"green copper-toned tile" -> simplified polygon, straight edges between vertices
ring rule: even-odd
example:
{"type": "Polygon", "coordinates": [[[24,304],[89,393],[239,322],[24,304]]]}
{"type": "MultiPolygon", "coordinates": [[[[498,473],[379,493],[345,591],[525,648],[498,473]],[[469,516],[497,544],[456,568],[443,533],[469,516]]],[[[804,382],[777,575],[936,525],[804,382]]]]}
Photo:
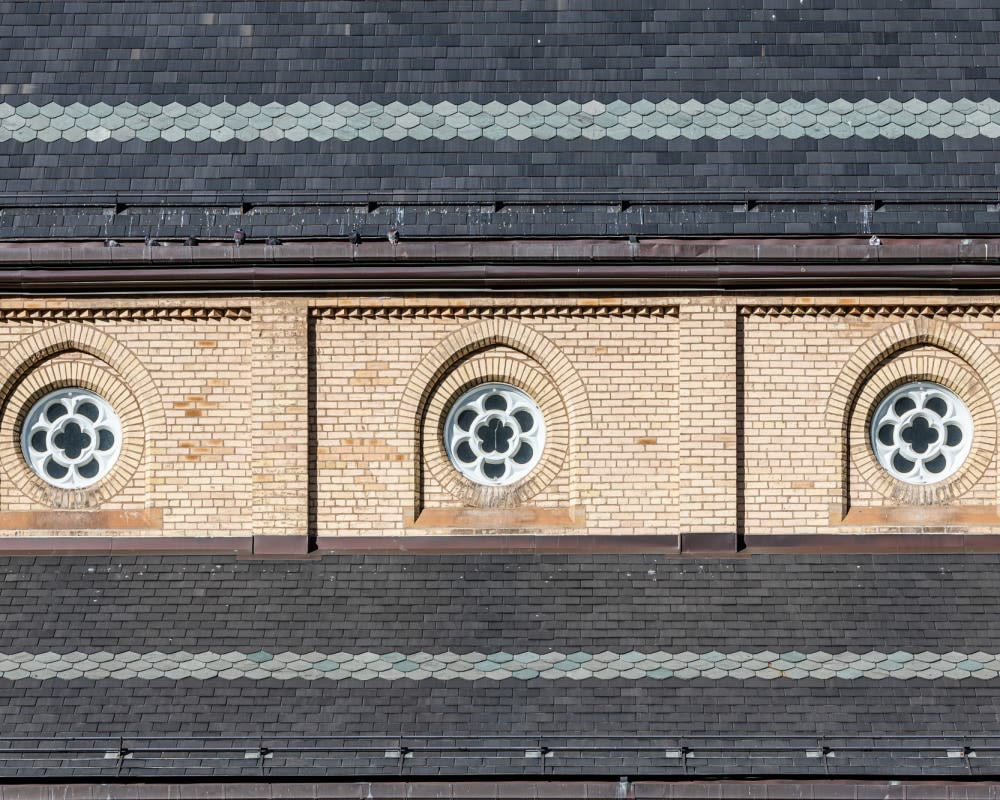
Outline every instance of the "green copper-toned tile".
{"type": "Polygon", "coordinates": [[[494,116],[484,111],[471,117],[469,123],[479,128],[484,129],[494,124],[494,116]]]}
{"type": "Polygon", "coordinates": [[[174,119],[174,125],[182,130],[187,131],[191,130],[199,124],[199,120],[190,114],[182,114],[182,115],[174,119]]]}
{"type": "Polygon", "coordinates": [[[170,142],[176,142],[185,138],[186,132],[175,126],[173,126],[161,132],[160,138],[170,142]]]}
{"type": "Polygon", "coordinates": [[[175,101],[163,107],[162,113],[169,117],[174,118],[180,117],[187,112],[187,107],[175,101]]]}
{"type": "Polygon", "coordinates": [[[927,137],[929,135],[929,131],[927,127],[919,123],[915,123],[906,127],[906,135],[911,138],[920,139],[927,137]]]}
{"type": "MultiPolygon", "coordinates": [[[[536,129],[546,122],[546,117],[534,112],[530,112],[520,117],[520,123],[526,127],[533,130],[536,129]]],[[[635,115],[637,120],[642,118],[635,115]]]]}
{"type": "Polygon", "coordinates": [[[768,115],[768,123],[779,129],[783,128],[792,123],[792,119],[790,115],[780,110],[768,115]]]}
{"type": "MultiPolygon", "coordinates": [[[[75,102],[65,108],[65,113],[71,117],[77,119],[89,113],[89,107],[77,102],[75,102]]],[[[155,113],[158,114],[162,112],[160,106],[154,103],[147,103],[141,108],[151,107],[155,109],[155,113]]]]}
{"type": "Polygon", "coordinates": [[[305,129],[310,131],[321,126],[323,124],[321,118],[310,112],[299,119],[299,125],[305,129]]]}
{"type": "Polygon", "coordinates": [[[766,124],[756,129],[756,136],[766,139],[772,139],[777,137],[782,134],[779,129],[770,124],[766,124]]]}
{"type": "Polygon", "coordinates": [[[285,132],[285,139],[297,142],[302,141],[308,137],[310,131],[299,125],[297,125],[285,132]]]}
{"type": "Polygon", "coordinates": [[[605,110],[615,116],[619,117],[631,111],[631,104],[623,102],[622,100],[617,99],[606,105],[605,110]]]}
{"type": "Polygon", "coordinates": [[[261,650],[246,655],[246,659],[254,663],[258,664],[270,661],[273,659],[273,654],[267,651],[261,650]]]}
{"type": "Polygon", "coordinates": [[[285,107],[281,104],[275,101],[273,101],[261,107],[261,113],[273,118],[278,117],[285,113],[285,107]]]}
{"type": "Polygon", "coordinates": [[[728,111],[717,116],[717,124],[727,128],[731,128],[742,123],[744,117],[732,111],[728,111]]]}
{"type": "Polygon", "coordinates": [[[631,132],[633,137],[640,140],[648,140],[656,135],[656,129],[646,123],[642,123],[634,127],[631,132]]]}
{"type": "Polygon", "coordinates": [[[854,134],[854,128],[850,125],[844,122],[829,127],[829,135],[838,138],[844,139],[852,137],[854,134]]]}
{"type": "Polygon", "coordinates": [[[381,104],[369,101],[360,106],[360,113],[368,117],[374,117],[384,112],[381,104]]]}
{"type": "Polygon", "coordinates": [[[965,121],[969,124],[980,127],[990,122],[990,115],[978,108],[967,115],[965,121]]]}
{"type": "MultiPolygon", "coordinates": [[[[274,118],[272,121],[273,126],[283,131],[290,130],[298,124],[298,119],[288,114],[281,114],[274,118]]],[[[364,116],[358,115],[357,120],[365,120],[364,116]]]]}
{"type": "MultiPolygon", "coordinates": [[[[356,116],[359,112],[359,106],[353,102],[349,101],[344,101],[335,105],[334,109],[335,113],[345,118],[356,116]]],[[[401,103],[393,102],[386,107],[385,112],[398,116],[406,112],[407,107],[401,103]]]]}
{"type": "Polygon", "coordinates": [[[253,141],[259,138],[259,131],[251,127],[246,128],[236,132],[236,139],[240,141],[253,141]]]}
{"type": "Polygon", "coordinates": [[[211,112],[224,119],[236,113],[236,107],[225,101],[224,101],[211,107],[211,112]]]}
{"type": "Polygon", "coordinates": [[[891,123],[879,129],[882,137],[889,139],[896,139],[905,135],[905,129],[901,126],[894,123],[891,123]]]}
{"type": "Polygon", "coordinates": [[[779,111],[779,107],[777,103],[769,98],[765,98],[755,104],[757,111],[765,115],[771,115],[779,111]]]}
{"type": "Polygon", "coordinates": [[[932,127],[940,122],[940,115],[934,111],[929,109],[921,113],[915,115],[917,121],[929,128],[932,127]]]}
{"type": "Polygon", "coordinates": [[[711,127],[717,123],[717,116],[711,113],[706,111],[693,115],[692,119],[692,123],[704,129],[711,127]]]}
{"type": "Polygon", "coordinates": [[[421,117],[422,123],[425,127],[431,130],[437,129],[445,124],[445,117],[433,112],[421,117]]]}
{"type": "Polygon", "coordinates": [[[424,125],[420,124],[409,131],[410,138],[420,141],[424,141],[432,136],[432,130],[424,125]]]}
{"type": "Polygon", "coordinates": [[[717,98],[712,100],[705,105],[705,110],[717,116],[727,113],[730,109],[730,105],[723,101],[717,98]]]}
{"type": "Polygon", "coordinates": [[[125,120],[116,114],[111,114],[103,120],[103,126],[112,132],[126,126],[125,125],[125,120]]]}
{"type": "Polygon", "coordinates": [[[980,127],[966,122],[954,127],[954,135],[964,138],[971,138],[980,135],[980,127]]]}
{"type": "Polygon", "coordinates": [[[755,129],[745,124],[741,123],[730,130],[730,135],[739,139],[748,139],[755,136],[755,129]]]}
{"type": "Polygon", "coordinates": [[[619,116],[618,123],[623,126],[629,128],[633,128],[642,123],[644,117],[634,112],[630,111],[625,114],[619,116]]]}
{"type": "Polygon", "coordinates": [[[383,137],[383,131],[372,125],[368,125],[358,131],[358,137],[366,141],[377,141],[383,137]]]}
{"type": "Polygon", "coordinates": [[[543,125],[535,129],[533,133],[534,134],[534,138],[545,141],[552,139],[556,136],[556,129],[544,123],[543,125]]]}
{"type": "Polygon", "coordinates": [[[728,138],[731,134],[731,130],[730,128],[720,124],[715,124],[705,129],[706,135],[711,138],[717,140],[728,138]]]}
{"type": "Polygon", "coordinates": [[[955,131],[953,127],[944,123],[940,123],[937,125],[933,126],[929,129],[931,134],[932,135],[939,138],[947,138],[953,135],[955,131]]]}
{"type": "Polygon", "coordinates": [[[953,108],[953,103],[942,98],[936,98],[927,105],[929,109],[939,114],[944,115],[953,108]]]}
{"type": "Polygon", "coordinates": [[[854,104],[842,98],[839,98],[829,104],[830,110],[837,114],[844,115],[853,111],[855,107],[854,104]]]}
{"type": "Polygon", "coordinates": [[[408,659],[405,659],[394,664],[394,668],[402,673],[411,673],[420,668],[420,665],[408,659]]]}
{"type": "Polygon", "coordinates": [[[729,111],[738,115],[744,116],[755,111],[756,109],[755,104],[749,101],[742,99],[741,99],[729,104],[729,111]]]}
{"type": "Polygon", "coordinates": [[[618,116],[607,112],[594,115],[593,123],[607,130],[618,124],[618,116]]]}
{"type": "Polygon", "coordinates": [[[458,136],[463,139],[469,141],[475,140],[482,137],[482,130],[478,125],[470,124],[463,127],[458,130],[458,136]]]}
{"type": "Polygon", "coordinates": [[[278,141],[284,138],[284,132],[276,127],[272,126],[259,131],[259,138],[269,142],[273,142],[278,141]]]}
{"type": "Polygon", "coordinates": [[[458,111],[458,106],[451,102],[447,101],[441,101],[433,105],[433,111],[439,115],[446,118],[454,114],[458,111]]]}
{"type": "Polygon", "coordinates": [[[880,129],[874,125],[866,122],[854,128],[854,135],[858,136],[864,139],[869,140],[874,138],[880,135],[880,129]]]}
{"type": "Polygon", "coordinates": [[[54,102],[50,102],[40,108],[40,113],[48,119],[53,119],[62,115],[64,112],[63,106],[54,102]]]}
{"type": "Polygon", "coordinates": [[[629,138],[633,135],[631,129],[620,124],[618,124],[606,130],[606,135],[613,140],[621,141],[629,138]]]}
{"type": "Polygon", "coordinates": [[[815,115],[821,114],[829,110],[829,104],[825,101],[815,98],[813,98],[805,103],[804,108],[807,111],[815,115]]]}
{"type": "Polygon", "coordinates": [[[647,116],[655,112],[657,106],[645,98],[631,104],[631,110],[635,113],[641,116],[647,116]]]}
{"type": "Polygon", "coordinates": [[[793,123],[781,129],[781,135],[786,138],[794,140],[803,137],[805,134],[805,130],[797,124],[793,123]]]}
{"type": "Polygon", "coordinates": [[[705,107],[704,104],[699,101],[692,98],[681,104],[680,108],[687,114],[693,117],[703,112],[705,107]]]}
{"type": "Polygon", "coordinates": [[[805,106],[800,101],[793,99],[789,99],[779,103],[779,111],[793,117],[797,114],[802,112],[805,106]]]}
{"type": "Polygon", "coordinates": [[[187,112],[190,113],[199,118],[211,112],[210,107],[200,102],[198,102],[193,105],[188,107],[187,112]]]}
{"type": "Polygon", "coordinates": [[[964,123],[966,120],[965,114],[958,111],[954,109],[954,108],[941,115],[941,122],[950,126],[956,127],[964,123]]]}
{"type": "Polygon", "coordinates": [[[751,112],[743,116],[743,121],[741,124],[746,125],[752,128],[759,128],[766,124],[767,124],[767,117],[762,113],[758,111],[751,111],[751,112]]]}
{"type": "Polygon", "coordinates": [[[260,114],[261,112],[260,106],[252,102],[246,102],[237,107],[237,112],[243,116],[250,118],[254,117],[260,114]]]}
{"type": "Polygon", "coordinates": [[[680,106],[675,102],[671,100],[663,100],[656,104],[657,111],[665,115],[670,116],[679,112],[680,106]]]}
{"type": "MultiPolygon", "coordinates": [[[[77,119],[75,125],[85,130],[96,127],[100,124],[98,118],[93,115],[88,113],[77,119]]],[[[11,118],[12,121],[17,118],[11,118]]]]}
{"type": "MultiPolygon", "coordinates": [[[[145,142],[151,142],[159,139],[162,132],[153,127],[148,127],[144,129],[136,132],[136,138],[145,142]]],[[[76,131],[80,130],[74,127],[67,130],[64,134],[64,138],[71,141],[75,141],[70,136],[71,131],[76,131]]]]}
{"type": "Polygon", "coordinates": [[[599,140],[606,137],[606,130],[597,125],[592,125],[585,128],[581,131],[581,135],[588,140],[599,140]]]}
{"type": "Polygon", "coordinates": [[[498,116],[508,111],[507,106],[495,100],[489,102],[483,106],[483,112],[494,117],[498,116]]]}
{"type": "Polygon", "coordinates": [[[448,141],[458,137],[458,131],[449,125],[446,125],[441,127],[434,129],[433,134],[434,138],[443,141],[448,141]]]}
{"type": "Polygon", "coordinates": [[[495,124],[507,130],[510,130],[520,123],[520,118],[516,115],[508,111],[497,116],[494,121],[495,124]]]}
{"type": "Polygon", "coordinates": [[[887,99],[879,102],[878,106],[880,110],[890,115],[893,115],[899,112],[903,107],[901,102],[892,98],[887,99]]]}
{"type": "MultiPolygon", "coordinates": [[[[28,128],[36,132],[50,127],[52,121],[43,116],[39,115],[25,121],[28,128]]],[[[102,127],[108,128],[107,124],[102,124],[102,127]]],[[[102,123],[107,122],[106,118],[102,123]]]]}
{"type": "Polygon", "coordinates": [[[492,141],[496,141],[505,138],[507,135],[507,130],[497,125],[489,125],[483,129],[482,136],[492,141]]]}
{"type": "Polygon", "coordinates": [[[590,115],[591,117],[595,117],[606,112],[606,106],[598,100],[591,100],[581,105],[581,111],[586,114],[590,115]]]}
{"type": "Polygon", "coordinates": [[[581,111],[581,104],[571,100],[567,100],[558,104],[557,107],[558,111],[567,117],[575,115],[581,111]]]}

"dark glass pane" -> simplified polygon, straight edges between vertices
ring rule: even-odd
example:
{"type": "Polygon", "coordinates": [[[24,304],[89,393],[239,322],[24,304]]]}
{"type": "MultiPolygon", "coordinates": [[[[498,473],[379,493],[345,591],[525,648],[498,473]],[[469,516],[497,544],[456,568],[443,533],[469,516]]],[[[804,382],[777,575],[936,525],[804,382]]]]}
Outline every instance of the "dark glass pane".
{"type": "Polygon", "coordinates": [[[60,433],[53,437],[53,443],[66,454],[67,458],[76,459],[86,447],[90,446],[91,442],[91,437],[82,430],[76,422],[69,422],[60,433]]]}
{"type": "Polygon", "coordinates": [[[925,463],[925,466],[928,471],[934,474],[938,474],[944,470],[947,464],[946,460],[943,455],[938,455],[937,457],[925,463]]]}
{"type": "Polygon", "coordinates": [[[93,422],[96,422],[99,416],[99,409],[92,403],[86,402],[79,405],[77,409],[78,413],[89,419],[93,422]]]}
{"type": "Polygon", "coordinates": [[[522,409],[514,413],[514,417],[520,426],[522,431],[526,433],[532,430],[534,426],[534,420],[532,415],[527,411],[522,409]]]}
{"type": "Polygon", "coordinates": [[[912,423],[902,430],[900,434],[901,438],[911,446],[914,452],[921,454],[927,451],[928,447],[939,439],[939,435],[937,431],[932,428],[924,416],[919,416],[913,419],[912,423]]]}
{"type": "Polygon", "coordinates": [[[46,465],[45,470],[50,477],[57,480],[65,477],[68,473],[68,469],[60,465],[54,461],[50,460],[46,465]]]}
{"type": "Polygon", "coordinates": [[[503,424],[499,419],[493,419],[486,424],[478,427],[476,431],[482,451],[486,453],[502,453],[507,452],[513,432],[512,428],[503,424]]]}
{"type": "Polygon", "coordinates": [[[46,449],[46,433],[43,431],[39,431],[32,435],[30,442],[31,448],[39,452],[44,452],[46,449]]]}
{"type": "Polygon", "coordinates": [[[889,424],[880,428],[878,432],[878,440],[883,444],[888,446],[893,444],[893,438],[895,425],[889,424]]]}
{"type": "Polygon", "coordinates": [[[503,396],[498,394],[492,394],[486,398],[483,407],[488,410],[500,410],[502,411],[507,409],[507,403],[503,396]]]}
{"type": "Polygon", "coordinates": [[[946,445],[954,447],[961,443],[963,437],[961,429],[956,426],[948,425],[946,428],[946,445]]]}
{"type": "Polygon", "coordinates": [[[98,432],[99,437],[98,448],[101,451],[107,451],[113,448],[115,443],[115,437],[112,431],[103,429],[98,432]]]}
{"type": "Polygon", "coordinates": [[[49,421],[52,422],[68,413],[66,407],[60,403],[49,406],[46,412],[46,416],[49,421]]]}
{"type": "Polygon", "coordinates": [[[465,410],[458,415],[457,424],[460,429],[464,431],[468,431],[475,420],[477,415],[473,410],[465,410]]]}
{"type": "Polygon", "coordinates": [[[461,442],[456,449],[456,456],[464,463],[474,463],[476,459],[476,456],[472,450],[468,442],[461,442]]]}
{"type": "Polygon", "coordinates": [[[495,464],[487,462],[483,462],[483,472],[488,478],[496,480],[502,478],[506,470],[506,467],[504,463],[495,464]]]}
{"type": "Polygon", "coordinates": [[[932,397],[926,401],[925,406],[926,408],[943,417],[947,415],[948,411],[948,406],[945,400],[940,397],[932,397]]]}
{"type": "Polygon", "coordinates": [[[914,467],[914,463],[898,454],[893,459],[893,466],[895,470],[901,473],[909,473],[914,467]]]}
{"type": "Polygon", "coordinates": [[[907,412],[914,409],[916,406],[913,400],[908,397],[902,397],[896,401],[893,407],[897,416],[901,416],[907,412]]]}
{"type": "Polygon", "coordinates": [[[78,468],[79,474],[85,478],[94,478],[98,473],[99,469],[99,465],[97,461],[93,459],[78,468]]]}
{"type": "Polygon", "coordinates": [[[519,464],[525,464],[529,462],[533,456],[533,450],[528,443],[522,443],[516,454],[514,455],[513,460],[519,464]]]}

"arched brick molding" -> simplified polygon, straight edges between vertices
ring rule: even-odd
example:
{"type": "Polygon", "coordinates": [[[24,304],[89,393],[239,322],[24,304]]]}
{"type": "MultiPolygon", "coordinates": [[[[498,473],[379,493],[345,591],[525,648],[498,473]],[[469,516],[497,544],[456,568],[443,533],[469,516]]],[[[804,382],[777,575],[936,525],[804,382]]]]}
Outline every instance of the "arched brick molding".
{"type": "MultiPolygon", "coordinates": [[[[411,443],[411,456],[414,467],[413,507],[407,511],[414,520],[422,510],[425,429],[432,400],[439,404],[437,398],[452,394],[473,377],[518,384],[529,391],[542,391],[551,403],[553,391],[545,388],[546,384],[556,389],[565,417],[565,444],[560,446],[566,452],[559,452],[559,464],[569,471],[570,501],[575,503],[579,500],[573,494],[580,472],[579,449],[570,446],[575,437],[590,425],[590,409],[584,385],[571,362],[557,346],[533,329],[510,319],[492,318],[471,323],[443,339],[417,365],[402,395],[399,406],[400,437],[411,443]],[[458,363],[471,356],[502,347],[510,348],[528,357],[538,366],[536,370],[526,370],[519,376],[499,362],[485,361],[467,376],[455,375],[455,385],[442,394],[437,391],[458,363]]],[[[529,481],[528,495],[552,478],[550,460],[540,476],[529,481]]]]}
{"type": "MultiPolygon", "coordinates": [[[[959,480],[949,482],[950,488],[942,494],[929,490],[904,491],[887,485],[876,485],[878,491],[903,503],[946,501],[968,489],[970,480],[985,470],[985,460],[993,458],[996,442],[996,409],[1000,407],[1000,359],[978,338],[943,319],[916,317],[890,326],[870,338],[855,351],[841,370],[831,389],[826,411],[827,423],[836,434],[836,449],[841,478],[843,513],[847,513],[850,500],[849,472],[852,453],[856,448],[867,448],[867,441],[853,441],[860,436],[864,440],[855,411],[862,398],[867,406],[877,402],[893,388],[909,380],[933,380],[960,391],[964,385],[973,394],[974,415],[978,418],[977,430],[981,432],[977,454],[970,465],[972,469],[959,480]],[[897,354],[919,348],[934,348],[952,354],[967,365],[967,370],[954,368],[925,352],[920,358],[903,360],[887,365],[887,361],[897,354]]],[[[857,460],[862,474],[873,471],[867,455],[859,452],[857,460]]]]}
{"type": "Polygon", "coordinates": [[[114,496],[145,461],[148,481],[152,460],[142,456],[149,443],[161,439],[165,430],[166,419],[162,401],[150,375],[138,357],[111,336],[91,326],[75,322],[47,327],[21,340],[0,361],[0,462],[8,478],[28,496],[40,503],[61,508],[92,508],[114,496]],[[20,451],[20,423],[33,402],[53,389],[77,386],[99,393],[112,404],[121,418],[125,436],[118,462],[110,474],[92,487],[76,490],[54,489],[35,475],[26,465],[20,451]],[[74,353],[90,356],[75,360],[61,357],[74,353]]]}

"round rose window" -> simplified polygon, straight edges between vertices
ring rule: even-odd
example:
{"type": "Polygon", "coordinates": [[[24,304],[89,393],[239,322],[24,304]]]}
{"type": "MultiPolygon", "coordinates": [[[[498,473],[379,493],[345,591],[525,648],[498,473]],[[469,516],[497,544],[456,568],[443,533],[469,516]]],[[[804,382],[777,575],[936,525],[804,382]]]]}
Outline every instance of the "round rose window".
{"type": "Polygon", "coordinates": [[[50,393],[37,402],[28,413],[21,432],[21,447],[26,460],[36,474],[53,486],[70,489],[82,488],[95,483],[110,471],[121,451],[122,435],[120,420],[107,401],[95,393],[79,388],[68,388],[50,393]]]}
{"type": "Polygon", "coordinates": [[[537,404],[523,391],[507,384],[483,384],[465,393],[455,402],[446,419],[444,435],[446,450],[454,466],[470,480],[483,485],[509,485],[526,476],[540,460],[545,440],[545,427],[543,417],[537,404]]]}
{"type": "Polygon", "coordinates": [[[965,405],[954,393],[940,385],[928,382],[917,382],[904,385],[889,394],[876,409],[871,425],[872,446],[879,462],[886,471],[898,480],[912,484],[928,484],[941,481],[953,475],[963,464],[971,449],[973,430],[971,415],[965,405]]]}

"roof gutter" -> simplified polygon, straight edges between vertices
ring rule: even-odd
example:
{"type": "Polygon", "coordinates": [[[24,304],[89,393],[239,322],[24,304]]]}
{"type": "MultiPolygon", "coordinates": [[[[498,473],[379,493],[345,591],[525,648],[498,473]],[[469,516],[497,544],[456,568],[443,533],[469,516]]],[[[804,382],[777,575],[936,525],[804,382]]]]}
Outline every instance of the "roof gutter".
{"type": "Polygon", "coordinates": [[[601,239],[597,240],[521,240],[365,242],[357,246],[341,241],[296,242],[280,245],[215,243],[150,247],[139,241],[108,247],[101,242],[11,242],[0,244],[0,293],[8,295],[142,293],[360,291],[522,291],[526,289],[562,291],[609,289],[686,291],[865,290],[958,291],[1000,288],[1000,239],[887,239],[876,245],[853,239],[654,239],[637,241],[601,239]]]}

